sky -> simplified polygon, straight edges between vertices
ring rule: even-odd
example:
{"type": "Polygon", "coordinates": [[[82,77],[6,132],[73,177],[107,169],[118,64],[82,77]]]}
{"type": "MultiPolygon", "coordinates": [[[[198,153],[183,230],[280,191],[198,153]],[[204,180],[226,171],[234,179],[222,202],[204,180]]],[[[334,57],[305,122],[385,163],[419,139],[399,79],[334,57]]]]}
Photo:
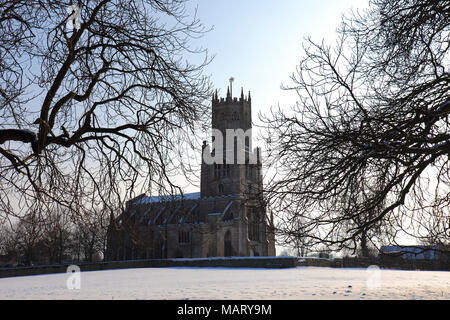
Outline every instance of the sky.
{"type": "MultiPolygon", "coordinates": [[[[192,42],[192,46],[207,49],[209,55],[215,56],[205,70],[205,75],[210,76],[213,85],[218,91],[220,96],[225,97],[230,77],[234,77],[233,96],[239,97],[242,86],[246,95],[250,90],[252,99],[253,135],[253,147],[262,146],[257,140],[259,132],[258,126],[258,113],[268,113],[271,107],[289,108],[295,104],[297,97],[296,92],[281,90],[281,85],[291,85],[290,76],[294,73],[302,55],[302,44],[305,38],[310,37],[317,42],[326,41],[333,42],[337,35],[336,30],[340,23],[343,14],[347,14],[351,10],[362,10],[368,6],[368,0],[317,0],[313,1],[299,0],[284,0],[280,1],[270,0],[190,0],[187,13],[192,15],[196,12],[198,18],[209,31],[202,38],[192,42]]],[[[186,193],[198,191],[198,186],[181,183],[186,193]]]]}
{"type": "MultiPolygon", "coordinates": [[[[333,42],[337,35],[336,30],[339,26],[343,15],[353,10],[362,10],[368,6],[368,0],[284,0],[280,1],[270,0],[192,0],[189,8],[193,14],[197,8],[197,16],[206,28],[213,28],[194,44],[205,48],[214,58],[205,70],[205,74],[210,76],[213,86],[218,89],[219,96],[225,97],[230,76],[234,78],[233,89],[233,96],[239,97],[242,86],[246,95],[251,90],[253,123],[257,125],[259,123],[257,115],[261,112],[266,113],[273,107],[288,108],[295,104],[297,97],[295,91],[281,90],[281,85],[291,85],[290,78],[302,57],[302,43],[307,36],[318,42],[322,41],[333,42]]],[[[196,192],[199,188],[195,186],[187,186],[185,192],[196,192]]],[[[259,134],[254,125],[253,138],[259,134]]],[[[257,140],[252,146],[260,145],[257,140]]],[[[278,254],[282,248],[277,246],[278,254]]]]}
{"type": "MultiPolygon", "coordinates": [[[[234,96],[239,96],[242,86],[246,95],[251,90],[253,122],[258,125],[258,112],[266,113],[273,107],[288,108],[294,104],[297,98],[295,92],[280,89],[281,84],[291,85],[290,77],[294,72],[302,56],[302,43],[307,36],[318,42],[325,41],[332,42],[336,37],[336,29],[339,25],[342,15],[352,10],[362,10],[368,6],[368,0],[317,0],[313,1],[295,0],[190,0],[187,14],[197,9],[197,16],[207,29],[212,29],[201,38],[193,41],[192,45],[205,48],[214,58],[205,70],[205,74],[210,76],[213,86],[218,89],[219,95],[224,97],[231,77],[235,79],[233,86],[234,96]]],[[[184,192],[197,192],[199,187],[188,186],[184,192]]]]}
{"type": "Polygon", "coordinates": [[[291,85],[290,78],[302,56],[302,43],[305,37],[310,37],[319,42],[323,40],[332,41],[336,36],[335,30],[339,25],[343,13],[347,13],[351,9],[361,9],[367,6],[368,0],[317,0],[313,1],[299,0],[244,0],[192,0],[191,4],[192,8],[197,6],[198,17],[206,27],[214,28],[198,42],[210,52],[215,57],[205,71],[211,78],[214,87],[218,89],[220,95],[225,96],[230,77],[234,77],[233,90],[233,95],[238,97],[242,86],[246,95],[251,90],[253,122],[257,121],[256,116],[260,111],[265,112],[279,104],[283,108],[294,104],[296,99],[295,93],[291,91],[284,91],[279,88],[281,84],[291,85]]]}
{"type": "MultiPolygon", "coordinates": [[[[313,41],[333,44],[337,37],[336,30],[339,26],[343,15],[347,15],[352,11],[362,11],[368,7],[370,0],[278,0],[190,0],[187,14],[196,12],[198,19],[211,30],[192,44],[205,48],[214,58],[205,70],[205,74],[210,76],[213,86],[218,89],[219,96],[225,97],[230,76],[234,78],[233,89],[233,96],[239,97],[242,86],[246,95],[251,90],[253,126],[253,147],[262,146],[256,139],[260,131],[257,129],[259,113],[268,113],[271,107],[287,109],[294,105],[298,98],[295,91],[287,91],[280,88],[282,84],[289,86],[293,84],[290,79],[303,56],[302,44],[309,36],[313,41]]],[[[198,186],[184,184],[186,193],[198,191],[198,186]]],[[[405,244],[415,243],[415,240],[404,237],[405,244]]]]}

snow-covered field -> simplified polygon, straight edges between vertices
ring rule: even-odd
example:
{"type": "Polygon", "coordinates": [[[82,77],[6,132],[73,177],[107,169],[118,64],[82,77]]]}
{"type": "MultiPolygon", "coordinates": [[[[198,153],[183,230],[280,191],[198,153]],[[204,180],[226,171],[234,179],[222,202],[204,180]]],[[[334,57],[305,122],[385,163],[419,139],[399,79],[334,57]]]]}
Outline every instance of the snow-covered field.
{"type": "Polygon", "coordinates": [[[299,299],[450,299],[450,272],[349,269],[342,269],[311,267],[299,267],[290,269],[192,268],[165,268],[129,269],[83,272],[79,274],[54,274],[7,278],[0,279],[0,299],[177,299],[213,299],[217,300],[232,299],[262,300],[267,299],[280,299],[284,300],[299,299]],[[67,286],[68,278],[72,277],[68,283],[72,287],[77,284],[74,277],[79,275],[80,288],[70,290],[67,286]]]}

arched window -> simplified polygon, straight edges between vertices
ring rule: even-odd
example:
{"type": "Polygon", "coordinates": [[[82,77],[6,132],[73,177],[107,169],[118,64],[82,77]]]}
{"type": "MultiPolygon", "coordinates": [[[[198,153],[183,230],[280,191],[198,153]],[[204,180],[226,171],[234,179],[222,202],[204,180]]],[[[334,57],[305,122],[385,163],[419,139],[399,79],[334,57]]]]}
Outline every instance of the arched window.
{"type": "Polygon", "coordinates": [[[248,211],[248,236],[249,240],[255,241],[259,241],[259,224],[258,213],[256,208],[249,208],[248,211]]]}
{"type": "Polygon", "coordinates": [[[190,243],[190,232],[188,231],[180,230],[179,233],[179,243],[182,244],[190,243]]]}
{"type": "Polygon", "coordinates": [[[163,258],[164,254],[164,241],[161,237],[159,235],[154,243],[154,253],[153,258],[159,259],[163,258]]]}
{"type": "Polygon", "coordinates": [[[224,238],[224,256],[227,257],[232,256],[232,248],[231,239],[232,239],[231,235],[231,231],[229,230],[225,233],[224,238]]]}
{"type": "Polygon", "coordinates": [[[225,214],[222,220],[225,221],[229,221],[234,219],[234,215],[232,210],[228,210],[225,214]]]}

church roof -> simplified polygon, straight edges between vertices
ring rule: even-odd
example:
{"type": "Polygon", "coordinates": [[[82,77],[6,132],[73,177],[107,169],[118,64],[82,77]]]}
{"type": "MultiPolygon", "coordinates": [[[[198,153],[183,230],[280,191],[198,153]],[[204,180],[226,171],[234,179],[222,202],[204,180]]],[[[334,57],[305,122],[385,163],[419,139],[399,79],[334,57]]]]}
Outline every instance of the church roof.
{"type": "Polygon", "coordinates": [[[132,221],[141,225],[159,225],[174,224],[198,222],[202,221],[201,215],[198,210],[201,209],[203,201],[213,201],[217,199],[228,199],[227,203],[223,209],[217,212],[205,213],[208,215],[220,215],[223,221],[233,220],[235,216],[230,208],[236,199],[237,195],[221,195],[201,198],[199,192],[173,196],[147,196],[143,194],[129,201],[126,206],[125,210],[118,219],[120,221],[132,221]]]}
{"type": "Polygon", "coordinates": [[[150,196],[143,195],[139,197],[134,199],[131,203],[135,205],[153,203],[164,202],[182,200],[196,200],[200,199],[200,192],[195,192],[197,193],[189,193],[181,195],[167,196],[150,196]]]}

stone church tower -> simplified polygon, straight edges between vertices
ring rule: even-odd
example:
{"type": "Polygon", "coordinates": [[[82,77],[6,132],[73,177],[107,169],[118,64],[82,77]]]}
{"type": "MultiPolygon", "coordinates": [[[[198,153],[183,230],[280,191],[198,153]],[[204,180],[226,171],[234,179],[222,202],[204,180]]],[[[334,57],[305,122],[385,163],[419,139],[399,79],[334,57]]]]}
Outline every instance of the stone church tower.
{"type": "MultiPolygon", "coordinates": [[[[256,148],[256,153],[257,159],[256,163],[250,163],[250,155],[254,155],[251,149],[252,136],[251,135],[252,124],[251,117],[251,102],[250,91],[247,98],[244,95],[242,89],[240,99],[232,98],[228,89],[226,98],[219,98],[217,92],[213,95],[212,104],[212,128],[216,130],[222,137],[222,150],[223,160],[221,163],[209,164],[205,163],[205,158],[202,164],[201,175],[201,193],[202,197],[209,196],[214,196],[226,194],[243,194],[247,186],[252,185],[258,186],[262,185],[261,170],[261,162],[259,158],[260,150],[256,148]],[[244,155],[245,164],[238,160],[238,152],[244,155]],[[227,149],[227,139],[231,140],[232,150],[227,149]],[[231,161],[227,161],[226,154],[231,151],[231,161]],[[236,135],[227,135],[227,131],[236,135]],[[240,147],[238,141],[242,142],[240,147]]],[[[208,145],[205,140],[203,147],[203,153],[208,145]]],[[[218,151],[213,148],[213,154],[218,151]]],[[[211,141],[214,145],[214,136],[211,141]]]]}
{"type": "Polygon", "coordinates": [[[109,259],[119,260],[126,259],[216,257],[225,256],[275,256],[274,235],[267,220],[265,207],[261,195],[263,183],[262,176],[261,152],[259,148],[252,149],[252,137],[251,132],[252,124],[250,91],[246,97],[241,89],[240,98],[232,97],[232,88],[230,84],[225,98],[219,97],[216,90],[212,98],[212,123],[213,133],[210,143],[204,141],[202,149],[201,181],[199,193],[186,194],[175,200],[165,201],[158,197],[150,197],[142,195],[130,201],[119,218],[121,231],[112,233],[108,242],[109,259]],[[125,226],[132,226],[130,232],[125,226]],[[140,243],[135,245],[129,242],[140,243]]]}
{"type": "MultiPolygon", "coordinates": [[[[212,148],[212,154],[217,155],[219,147],[224,160],[219,163],[206,163],[204,158],[201,169],[201,198],[208,198],[215,199],[216,207],[222,207],[230,204],[226,202],[232,199],[232,203],[225,221],[234,221],[228,228],[224,228],[223,240],[224,246],[223,252],[225,256],[235,254],[248,256],[261,255],[275,255],[269,244],[274,240],[268,238],[267,225],[265,208],[262,202],[261,194],[262,190],[262,176],[261,171],[262,167],[259,148],[251,150],[252,138],[251,98],[250,93],[245,97],[242,88],[240,98],[233,98],[229,87],[225,98],[219,98],[217,90],[212,99],[212,128],[217,130],[217,134],[221,135],[223,141],[212,148]],[[239,152],[242,154],[239,160],[239,152]]],[[[204,155],[208,144],[204,142],[203,149],[204,155]]],[[[214,136],[210,144],[214,145],[214,136]]]]}

